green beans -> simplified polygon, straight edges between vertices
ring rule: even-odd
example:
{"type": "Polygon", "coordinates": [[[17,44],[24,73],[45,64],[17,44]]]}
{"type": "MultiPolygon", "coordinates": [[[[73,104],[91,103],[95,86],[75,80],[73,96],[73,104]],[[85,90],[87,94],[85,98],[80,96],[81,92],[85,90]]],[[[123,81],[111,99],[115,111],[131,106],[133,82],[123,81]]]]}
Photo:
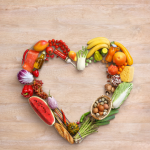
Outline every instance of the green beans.
{"type": "Polygon", "coordinates": [[[82,123],[85,117],[91,113],[90,111],[85,113],[81,116],[80,121],[80,123],[82,123]]]}

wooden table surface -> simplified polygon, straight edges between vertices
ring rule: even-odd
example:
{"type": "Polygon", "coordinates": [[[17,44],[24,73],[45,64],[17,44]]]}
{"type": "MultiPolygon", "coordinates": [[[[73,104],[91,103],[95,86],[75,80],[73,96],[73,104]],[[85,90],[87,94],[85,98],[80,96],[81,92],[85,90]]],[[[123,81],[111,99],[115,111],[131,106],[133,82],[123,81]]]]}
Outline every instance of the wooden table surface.
{"type": "MultiPolygon", "coordinates": [[[[150,98],[149,86],[150,80],[150,0],[96,0],[54,0],[0,0],[0,65],[0,150],[48,150],[53,149],[60,150],[97,150],[101,149],[106,150],[150,150],[150,98]],[[48,40],[51,39],[61,39],[67,43],[71,50],[78,51],[81,47],[86,45],[87,41],[98,36],[106,37],[111,41],[115,40],[125,45],[131,54],[134,60],[135,73],[133,82],[134,86],[129,97],[121,107],[115,119],[108,125],[99,128],[99,132],[89,136],[80,144],[71,145],[67,142],[55,131],[54,127],[50,127],[45,124],[38,118],[29,105],[27,99],[23,98],[20,93],[21,93],[23,86],[18,82],[16,74],[21,70],[21,62],[23,53],[26,49],[30,48],[38,41],[42,39],[48,40]]],[[[79,119],[82,114],[89,110],[92,103],[96,98],[104,94],[104,84],[106,84],[106,68],[104,64],[100,63],[91,63],[83,72],[79,72],[71,65],[65,63],[60,58],[56,58],[44,64],[40,72],[40,76],[37,78],[44,81],[43,90],[48,93],[50,88],[52,94],[58,102],[59,107],[63,109],[70,121],[75,121],[79,119]]]]}

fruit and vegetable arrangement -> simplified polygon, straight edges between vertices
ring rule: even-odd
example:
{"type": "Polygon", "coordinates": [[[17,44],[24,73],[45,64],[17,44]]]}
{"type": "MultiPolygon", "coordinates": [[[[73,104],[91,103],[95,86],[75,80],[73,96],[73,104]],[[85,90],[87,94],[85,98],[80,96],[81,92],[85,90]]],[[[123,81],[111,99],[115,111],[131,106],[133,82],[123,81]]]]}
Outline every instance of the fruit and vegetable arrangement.
{"type": "Polygon", "coordinates": [[[108,125],[118,112],[120,107],[128,97],[133,87],[133,82],[132,84],[134,73],[134,67],[132,66],[133,60],[128,50],[120,43],[115,41],[111,42],[105,37],[98,37],[94,38],[87,42],[87,46],[82,46],[82,49],[77,51],[77,53],[74,51],[70,51],[66,43],[61,40],[57,40],[53,39],[48,41],[42,40],[39,41],[34,45],[32,50],[28,49],[24,52],[22,62],[22,69],[18,72],[17,77],[20,83],[24,85],[21,93],[23,97],[27,98],[30,105],[34,111],[39,117],[44,122],[49,126],[53,126],[59,134],[71,144],[77,143],[81,143],[85,137],[95,132],[98,132],[98,128],[101,126],[108,125]],[[107,82],[104,86],[104,90],[106,95],[102,95],[94,101],[91,105],[91,109],[86,112],[80,117],[79,121],[70,122],[63,110],[59,108],[59,105],[56,100],[51,94],[49,89],[49,93],[44,92],[42,88],[43,84],[42,80],[37,79],[40,75],[40,70],[44,64],[55,57],[59,58],[69,64],[72,64],[77,70],[82,71],[86,68],[92,63],[101,63],[106,65],[106,72],[107,82]]]}

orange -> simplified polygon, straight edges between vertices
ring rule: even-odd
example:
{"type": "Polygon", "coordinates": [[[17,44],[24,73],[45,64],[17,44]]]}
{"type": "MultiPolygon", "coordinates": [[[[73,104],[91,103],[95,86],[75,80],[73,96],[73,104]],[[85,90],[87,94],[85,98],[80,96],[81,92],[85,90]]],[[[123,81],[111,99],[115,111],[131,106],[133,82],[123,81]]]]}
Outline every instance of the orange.
{"type": "Polygon", "coordinates": [[[118,52],[114,54],[113,58],[113,62],[117,65],[123,65],[126,61],[126,55],[122,52],[118,52]]]}

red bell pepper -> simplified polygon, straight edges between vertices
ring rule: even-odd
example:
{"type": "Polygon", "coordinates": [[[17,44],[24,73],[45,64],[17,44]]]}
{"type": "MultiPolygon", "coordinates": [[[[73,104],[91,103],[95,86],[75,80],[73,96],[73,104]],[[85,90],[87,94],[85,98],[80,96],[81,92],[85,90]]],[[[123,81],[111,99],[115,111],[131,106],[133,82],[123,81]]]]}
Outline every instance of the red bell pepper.
{"type": "Polygon", "coordinates": [[[25,85],[22,90],[22,93],[21,93],[24,97],[28,98],[32,96],[33,94],[33,89],[31,85],[25,85]]]}

